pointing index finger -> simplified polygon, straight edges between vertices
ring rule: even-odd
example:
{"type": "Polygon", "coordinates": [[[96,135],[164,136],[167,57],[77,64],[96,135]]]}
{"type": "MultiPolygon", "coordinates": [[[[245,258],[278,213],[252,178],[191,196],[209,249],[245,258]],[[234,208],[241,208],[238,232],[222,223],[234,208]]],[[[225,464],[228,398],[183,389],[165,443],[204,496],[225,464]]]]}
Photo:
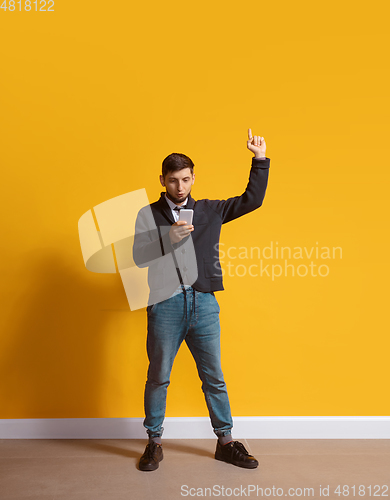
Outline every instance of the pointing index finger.
{"type": "Polygon", "coordinates": [[[248,130],[248,136],[249,140],[252,140],[252,132],[250,128],[248,130]]]}

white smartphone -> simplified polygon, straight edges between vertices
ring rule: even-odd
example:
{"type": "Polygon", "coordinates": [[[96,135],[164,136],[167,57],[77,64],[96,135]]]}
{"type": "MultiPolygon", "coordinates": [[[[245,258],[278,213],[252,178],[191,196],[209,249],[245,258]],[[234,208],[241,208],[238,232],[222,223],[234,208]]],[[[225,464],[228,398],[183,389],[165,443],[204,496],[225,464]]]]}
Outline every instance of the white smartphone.
{"type": "Polygon", "coordinates": [[[179,220],[182,221],[182,220],[187,222],[187,225],[191,225],[192,224],[193,216],[193,210],[191,209],[181,209],[179,212],[179,220]]]}

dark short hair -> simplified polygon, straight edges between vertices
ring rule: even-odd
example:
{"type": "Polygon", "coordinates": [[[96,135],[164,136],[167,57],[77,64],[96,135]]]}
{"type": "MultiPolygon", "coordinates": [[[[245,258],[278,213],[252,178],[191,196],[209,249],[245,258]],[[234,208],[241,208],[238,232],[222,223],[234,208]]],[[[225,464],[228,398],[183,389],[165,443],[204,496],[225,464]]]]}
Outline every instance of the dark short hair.
{"type": "Polygon", "coordinates": [[[194,164],[191,159],[187,156],[181,153],[172,153],[165,158],[162,163],[162,174],[164,178],[170,172],[176,171],[187,168],[190,168],[191,174],[193,174],[194,164]]]}

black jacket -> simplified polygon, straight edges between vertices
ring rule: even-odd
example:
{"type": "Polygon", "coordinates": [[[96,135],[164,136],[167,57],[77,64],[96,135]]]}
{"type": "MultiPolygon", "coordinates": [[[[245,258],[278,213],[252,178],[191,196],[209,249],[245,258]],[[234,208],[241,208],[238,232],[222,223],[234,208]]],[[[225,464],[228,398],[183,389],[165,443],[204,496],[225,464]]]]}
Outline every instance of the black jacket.
{"type": "Polygon", "coordinates": [[[189,194],[186,208],[194,210],[193,220],[194,230],[185,238],[178,243],[172,245],[168,233],[174,221],[171,210],[165,198],[165,192],[161,193],[159,200],[141,209],[137,215],[133,249],[133,257],[135,264],[139,267],[149,267],[148,276],[148,282],[150,289],[149,304],[159,302],[171,296],[179,285],[180,273],[184,283],[192,285],[197,291],[206,292],[224,290],[218,251],[221,226],[258,208],[262,205],[267,187],[270,159],[266,158],[262,160],[253,157],[248,184],[243,194],[223,200],[211,200],[207,199],[195,200],[189,194]]]}

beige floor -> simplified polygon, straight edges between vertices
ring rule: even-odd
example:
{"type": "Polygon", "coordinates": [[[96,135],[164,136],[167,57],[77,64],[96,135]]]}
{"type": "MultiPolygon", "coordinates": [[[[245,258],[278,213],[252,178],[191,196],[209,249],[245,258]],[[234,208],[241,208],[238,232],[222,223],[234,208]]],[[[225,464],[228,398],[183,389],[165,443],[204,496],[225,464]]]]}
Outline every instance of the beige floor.
{"type": "Polygon", "coordinates": [[[137,469],[138,458],[143,452],[146,440],[3,440],[0,443],[0,499],[79,500],[83,499],[136,500],[152,499],[169,500],[198,497],[215,498],[259,498],[263,487],[263,495],[272,498],[288,495],[289,488],[302,488],[302,492],[296,489],[296,495],[320,499],[320,489],[329,486],[329,498],[351,500],[356,497],[362,500],[375,496],[380,500],[390,497],[390,440],[241,440],[247,448],[259,461],[259,469],[247,470],[214,460],[215,440],[165,440],[163,444],[164,458],[158,470],[151,472],[142,472],[137,469]],[[349,485],[349,495],[338,495],[333,491],[339,486],[349,485]],[[365,495],[359,495],[359,485],[365,486],[365,495]],[[265,489],[274,487],[274,491],[265,489]]]}

